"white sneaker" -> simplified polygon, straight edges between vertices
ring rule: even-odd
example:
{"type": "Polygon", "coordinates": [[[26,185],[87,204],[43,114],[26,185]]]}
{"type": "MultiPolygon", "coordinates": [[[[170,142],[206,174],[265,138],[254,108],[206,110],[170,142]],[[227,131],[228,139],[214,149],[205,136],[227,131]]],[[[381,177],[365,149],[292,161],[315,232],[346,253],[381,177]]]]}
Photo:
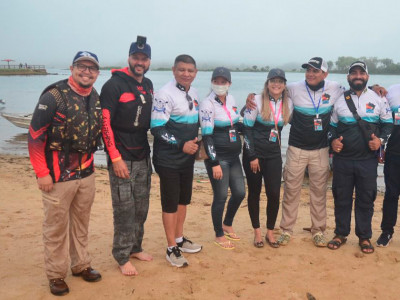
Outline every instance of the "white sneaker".
{"type": "Polygon", "coordinates": [[[180,250],[185,253],[196,253],[202,250],[202,246],[198,244],[194,243],[190,240],[184,237],[183,236],[183,241],[177,244],[180,250]]]}
{"type": "Polygon", "coordinates": [[[167,248],[166,256],[167,262],[168,260],[171,264],[172,265],[178,267],[186,267],[188,266],[188,262],[183,256],[178,246],[174,246],[171,251],[167,248]]]}

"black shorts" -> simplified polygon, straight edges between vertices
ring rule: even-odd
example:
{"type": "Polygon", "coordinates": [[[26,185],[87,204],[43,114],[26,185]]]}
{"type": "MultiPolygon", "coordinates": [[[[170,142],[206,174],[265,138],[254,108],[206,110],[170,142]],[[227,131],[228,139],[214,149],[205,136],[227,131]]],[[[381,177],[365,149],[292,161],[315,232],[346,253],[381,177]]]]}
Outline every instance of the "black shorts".
{"type": "Polygon", "coordinates": [[[190,204],[192,192],[193,175],[194,167],[192,166],[187,168],[181,169],[176,169],[165,167],[159,166],[155,166],[155,169],[159,176],[160,180],[160,187],[161,197],[162,211],[168,213],[173,213],[177,212],[178,205],[186,205],[190,204]]]}

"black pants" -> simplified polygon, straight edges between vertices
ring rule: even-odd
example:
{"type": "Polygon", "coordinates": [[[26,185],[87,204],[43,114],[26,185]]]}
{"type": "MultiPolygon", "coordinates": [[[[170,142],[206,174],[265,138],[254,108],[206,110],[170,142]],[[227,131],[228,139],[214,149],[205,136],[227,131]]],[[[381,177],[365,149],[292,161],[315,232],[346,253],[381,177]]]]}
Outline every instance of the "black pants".
{"type": "Polygon", "coordinates": [[[334,156],[333,161],[333,181],[332,186],[335,208],[335,219],[336,225],[335,234],[345,236],[349,235],[350,231],[351,217],[353,202],[353,192],[355,188],[355,233],[360,238],[371,238],[372,234],[371,224],[372,220],[374,204],[377,192],[377,162],[376,158],[365,160],[349,160],[334,156]]]}
{"type": "Polygon", "coordinates": [[[267,209],[266,207],[267,220],[266,224],[268,229],[273,230],[275,226],[276,221],[279,208],[280,189],[281,185],[282,167],[282,157],[276,157],[278,158],[266,159],[259,158],[259,163],[261,171],[256,173],[253,173],[250,168],[250,164],[249,159],[243,158],[243,165],[246,177],[248,188],[248,209],[253,228],[260,228],[259,213],[259,208],[260,196],[262,185],[262,178],[264,178],[265,189],[267,198],[267,209]]]}
{"type": "Polygon", "coordinates": [[[384,177],[386,189],[383,204],[383,213],[381,225],[381,228],[384,233],[394,234],[394,227],[397,221],[398,206],[398,202],[400,193],[400,155],[398,155],[387,153],[386,155],[384,169],[384,177]]]}

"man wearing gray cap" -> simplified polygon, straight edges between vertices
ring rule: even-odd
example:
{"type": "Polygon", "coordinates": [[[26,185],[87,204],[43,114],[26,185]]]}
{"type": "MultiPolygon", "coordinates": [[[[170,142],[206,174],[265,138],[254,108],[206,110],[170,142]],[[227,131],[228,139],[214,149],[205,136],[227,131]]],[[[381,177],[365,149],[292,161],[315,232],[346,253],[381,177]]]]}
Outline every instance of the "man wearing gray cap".
{"type": "Polygon", "coordinates": [[[350,232],[351,216],[353,201],[353,192],[355,188],[354,204],[355,208],[355,232],[359,239],[359,245],[363,253],[369,254],[375,252],[370,240],[372,233],[371,224],[373,213],[373,209],[377,191],[377,161],[375,151],[387,142],[393,127],[393,121],[390,108],[386,99],[377,95],[366,87],[369,77],[366,64],[361,61],[355,61],[349,68],[347,79],[351,89],[336,101],[331,118],[328,136],[334,153],[333,162],[333,178],[332,189],[335,207],[335,236],[328,244],[329,249],[335,250],[345,243],[350,232]]]}
{"type": "Polygon", "coordinates": [[[70,289],[64,280],[70,266],[73,276],[78,276],[89,282],[99,281],[101,277],[100,273],[91,268],[91,260],[88,250],[88,231],[91,207],[95,196],[94,153],[101,144],[101,118],[99,96],[93,86],[99,74],[99,62],[96,54],[86,51],[79,51],[75,56],[70,68],[71,74],[69,78],[55,83],[46,88],[41,95],[32,117],[28,137],[28,147],[31,162],[37,177],[37,183],[42,195],[44,213],[43,232],[45,267],[51,293],[55,295],[66,295],[70,289]]]}
{"type": "Polygon", "coordinates": [[[143,75],[149,70],[151,55],[151,49],[145,37],[138,36],[137,41],[131,44],[129,51],[128,64],[130,66],[117,70],[112,70],[112,77],[103,85],[100,97],[103,116],[103,126],[102,130],[107,158],[113,209],[114,225],[114,236],[112,253],[123,275],[131,276],[139,274],[130,261],[130,257],[145,261],[151,261],[153,257],[142,250],[142,243],[144,232],[144,224],[147,217],[149,205],[149,196],[152,171],[150,157],[150,149],[147,137],[147,133],[150,126],[150,121],[153,92],[153,83],[143,75]]]}

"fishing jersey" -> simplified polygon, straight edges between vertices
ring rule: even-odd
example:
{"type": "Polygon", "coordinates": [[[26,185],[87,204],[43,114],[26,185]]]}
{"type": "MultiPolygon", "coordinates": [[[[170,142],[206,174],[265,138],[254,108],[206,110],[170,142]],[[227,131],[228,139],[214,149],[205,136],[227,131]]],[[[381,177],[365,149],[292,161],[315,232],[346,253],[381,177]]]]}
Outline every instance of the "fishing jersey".
{"type": "Polygon", "coordinates": [[[201,132],[206,152],[209,158],[210,163],[214,166],[219,165],[219,160],[228,160],[238,157],[241,152],[241,140],[239,134],[240,129],[239,114],[233,95],[227,94],[225,104],[221,101],[215,93],[211,92],[209,96],[200,103],[200,108],[199,115],[201,128],[201,132]]]}
{"type": "Polygon", "coordinates": [[[325,80],[324,86],[315,92],[306,86],[306,81],[301,81],[287,84],[287,88],[289,92],[289,97],[292,99],[294,107],[289,136],[289,145],[306,150],[314,150],[323,148],[328,146],[327,135],[332,107],[337,99],[343,94],[344,88],[336,82],[325,80]],[[320,124],[315,123],[320,122],[320,124]]]}
{"type": "Polygon", "coordinates": [[[144,77],[141,84],[131,76],[127,67],[122,69],[116,69],[112,70],[112,76],[103,86],[101,92],[100,99],[103,117],[103,122],[102,133],[106,151],[114,162],[122,157],[125,160],[134,161],[138,161],[148,157],[150,153],[150,149],[147,137],[147,132],[150,127],[151,110],[153,99],[153,85],[150,79],[144,77]]]}
{"type": "MultiPolygon", "coordinates": [[[[375,157],[375,152],[369,149],[368,144],[358,123],[349,109],[343,94],[335,104],[330,121],[329,136],[330,141],[343,135],[343,150],[339,153],[335,153],[335,155],[345,158],[356,160],[370,159],[375,157]]],[[[386,142],[393,128],[393,121],[390,108],[386,99],[381,97],[371,90],[365,88],[359,98],[354,92],[351,92],[351,97],[357,110],[358,115],[365,121],[369,123],[371,129],[378,138],[383,138],[386,142]]]]}
{"type": "Polygon", "coordinates": [[[154,136],[153,151],[153,164],[174,169],[180,169],[193,166],[194,162],[194,155],[187,154],[182,151],[185,142],[195,139],[198,135],[199,125],[198,111],[199,109],[197,91],[191,86],[187,94],[183,87],[177,83],[174,79],[161,88],[155,95],[151,115],[151,132],[154,136]],[[192,109],[190,109],[190,103],[192,103],[192,109]]]}
{"type": "Polygon", "coordinates": [[[85,97],[74,92],[64,80],[49,87],[41,96],[33,114],[28,134],[28,148],[31,162],[37,177],[43,177],[50,174],[54,182],[62,182],[86,177],[94,173],[93,154],[101,137],[101,112],[99,96],[94,88],[89,96],[85,97]],[[65,94],[62,97],[60,91],[65,94]],[[60,89],[55,88],[56,84],[60,89]]]}
{"type": "Polygon", "coordinates": [[[386,96],[390,107],[392,111],[392,113],[394,124],[393,130],[386,146],[386,152],[392,153],[400,156],[400,83],[392,86],[388,88],[388,93],[386,96]]]}
{"type": "MultiPolygon", "coordinates": [[[[251,161],[257,158],[275,158],[281,156],[281,148],[279,142],[281,138],[281,132],[284,125],[282,114],[282,102],[281,98],[276,101],[270,98],[270,103],[272,106],[270,120],[264,120],[262,116],[262,95],[255,95],[255,99],[256,109],[246,109],[244,113],[244,156],[251,161]],[[278,131],[279,139],[272,130],[275,130],[275,120],[276,118],[278,131]]],[[[291,115],[293,111],[293,105],[292,100],[288,97],[288,107],[291,115]]]]}

